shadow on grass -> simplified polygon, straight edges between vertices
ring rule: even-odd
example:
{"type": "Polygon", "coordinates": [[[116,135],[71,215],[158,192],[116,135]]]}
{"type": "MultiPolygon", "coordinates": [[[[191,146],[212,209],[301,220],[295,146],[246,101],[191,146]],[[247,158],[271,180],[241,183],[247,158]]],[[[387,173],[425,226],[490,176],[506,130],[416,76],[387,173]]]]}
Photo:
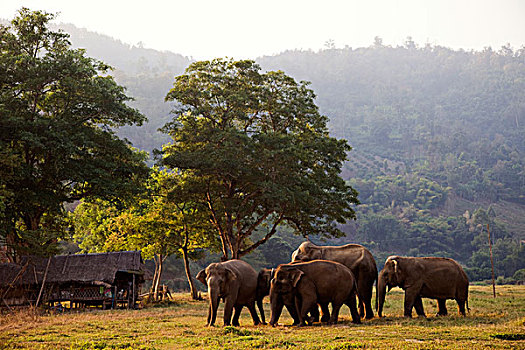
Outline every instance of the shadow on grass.
{"type": "Polygon", "coordinates": [[[366,320],[364,324],[380,326],[387,325],[417,326],[426,327],[439,327],[462,326],[468,326],[484,324],[504,324],[510,320],[502,314],[481,314],[483,315],[459,316],[455,315],[443,316],[433,316],[408,318],[401,316],[387,316],[380,318],[375,318],[370,320],[366,320]]]}

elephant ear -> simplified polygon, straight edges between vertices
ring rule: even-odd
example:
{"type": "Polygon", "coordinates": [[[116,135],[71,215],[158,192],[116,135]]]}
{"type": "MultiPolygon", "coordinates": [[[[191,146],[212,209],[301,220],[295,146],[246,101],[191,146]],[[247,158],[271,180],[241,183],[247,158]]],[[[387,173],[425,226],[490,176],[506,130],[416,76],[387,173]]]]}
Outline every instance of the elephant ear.
{"type": "Polygon", "coordinates": [[[206,281],[206,276],[207,278],[206,273],[204,269],[200,271],[199,271],[198,275],[197,273],[196,279],[200,281],[202,283],[206,285],[207,284],[206,281]]]}
{"type": "Polygon", "coordinates": [[[295,288],[303,275],[304,275],[304,272],[298,269],[293,269],[295,270],[291,272],[290,276],[293,287],[295,288]]]}
{"type": "Polygon", "coordinates": [[[270,270],[266,269],[262,269],[258,274],[258,286],[262,287],[265,286],[269,285],[271,277],[271,273],[270,270]]]}
{"type": "Polygon", "coordinates": [[[395,282],[396,285],[399,285],[402,280],[403,280],[402,277],[403,272],[400,265],[399,261],[395,259],[390,260],[392,261],[394,274],[395,282]]]}
{"type": "Polygon", "coordinates": [[[228,268],[225,268],[226,276],[226,278],[227,282],[231,282],[237,280],[237,276],[234,271],[228,268]]]}

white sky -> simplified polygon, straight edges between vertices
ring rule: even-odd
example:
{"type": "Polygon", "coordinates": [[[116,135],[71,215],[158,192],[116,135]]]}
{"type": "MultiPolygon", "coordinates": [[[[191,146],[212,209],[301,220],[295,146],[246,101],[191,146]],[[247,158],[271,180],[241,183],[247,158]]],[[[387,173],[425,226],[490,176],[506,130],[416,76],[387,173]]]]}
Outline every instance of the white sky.
{"type": "Polygon", "coordinates": [[[328,40],[334,40],[336,47],[350,46],[355,48],[371,45],[375,36],[380,36],[386,45],[401,45],[409,35],[419,45],[430,43],[449,47],[479,50],[487,46],[497,49],[509,42],[514,49],[525,45],[525,0],[292,0],[151,0],[147,1],[97,0],[0,0],[0,18],[11,19],[22,6],[54,13],[61,12],[55,22],[68,23],[116,38],[130,44],[143,43],[145,47],[171,51],[198,59],[208,59],[227,56],[237,59],[276,54],[288,49],[321,49],[328,40]]]}

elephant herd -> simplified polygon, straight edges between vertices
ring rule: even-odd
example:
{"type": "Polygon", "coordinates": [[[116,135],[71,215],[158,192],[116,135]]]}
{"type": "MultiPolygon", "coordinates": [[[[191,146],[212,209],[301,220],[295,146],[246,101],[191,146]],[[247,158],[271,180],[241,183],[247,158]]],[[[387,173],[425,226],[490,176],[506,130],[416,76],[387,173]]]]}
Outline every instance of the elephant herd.
{"type": "Polygon", "coordinates": [[[207,324],[212,327],[216,320],[219,301],[224,300],[224,325],[239,326],[239,317],[244,305],[248,308],[255,325],[266,323],[262,302],[265,296],[270,295],[270,325],[277,325],[283,306],[287,309],[295,324],[302,326],[320,321],[332,324],[337,323],[340,309],[344,303],[349,307],[353,323],[361,323],[361,318],[373,318],[372,300],[373,286],[376,280],[376,310],[381,318],[387,289],[397,286],[405,290],[404,313],[405,317],[411,317],[413,307],[419,316],[425,316],[421,297],[438,299],[438,315],[442,316],[447,314],[446,299],[455,299],[458,305],[459,313],[465,316],[465,305],[468,310],[468,279],[460,264],[449,258],[391,256],[386,260],[384,268],[378,273],[375,261],[369,250],[359,244],[349,244],[342,246],[318,246],[310,242],[304,242],[292,253],[292,261],[272,269],[263,269],[258,273],[247,263],[241,260],[230,260],[225,262],[213,263],[198,273],[197,279],[208,287],[209,306],[207,324]],[[256,313],[257,304],[261,317],[256,313]],[[356,304],[356,296],[358,300],[359,310],[356,304]],[[332,307],[331,313],[328,307],[329,303],[332,307]]]}

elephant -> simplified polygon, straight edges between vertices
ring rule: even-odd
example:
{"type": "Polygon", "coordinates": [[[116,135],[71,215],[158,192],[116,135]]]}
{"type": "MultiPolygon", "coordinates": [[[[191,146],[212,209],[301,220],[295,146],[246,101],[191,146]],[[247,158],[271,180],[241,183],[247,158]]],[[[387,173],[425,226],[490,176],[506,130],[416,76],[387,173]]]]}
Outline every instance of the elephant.
{"type": "Polygon", "coordinates": [[[378,296],[377,312],[381,318],[387,287],[388,291],[393,287],[398,286],[405,290],[404,307],[404,317],[411,317],[413,306],[419,316],[426,317],[423,308],[422,297],[436,299],[438,303],[438,311],[437,315],[442,316],[447,315],[446,299],[455,299],[458,305],[459,313],[465,317],[465,303],[468,310],[468,291],[469,283],[468,278],[461,266],[454,259],[433,257],[411,257],[389,256],[386,261],[384,267],[379,274],[377,290],[378,296]]]}
{"type": "Polygon", "coordinates": [[[221,298],[224,300],[224,325],[229,326],[230,322],[235,326],[239,326],[239,318],[242,307],[247,306],[250,312],[254,325],[258,325],[260,321],[255,308],[255,304],[257,281],[257,272],[247,263],[241,260],[230,260],[223,262],[210,264],[206,269],[199,272],[196,277],[200,281],[208,286],[209,308],[207,322],[207,326],[213,326],[216,320],[218,305],[221,298]],[[232,321],[232,312],[235,308],[235,312],[232,321]]]}
{"type": "Polygon", "coordinates": [[[271,282],[270,292],[271,314],[270,324],[274,327],[277,323],[284,304],[292,309],[295,305],[300,327],[306,325],[307,318],[307,314],[317,303],[327,305],[332,302],[332,312],[328,323],[333,324],[337,323],[340,308],[344,303],[349,307],[352,317],[352,322],[361,323],[356,304],[356,296],[357,288],[355,279],[351,271],[345,266],[336,262],[323,260],[317,260],[309,262],[279,265],[271,282]]]}
{"type": "Polygon", "coordinates": [[[303,243],[292,253],[292,262],[299,261],[309,261],[318,259],[334,261],[343,264],[351,270],[355,277],[357,282],[360,316],[364,318],[366,309],[366,318],[370,319],[374,317],[372,306],[373,285],[377,279],[378,273],[376,263],[374,258],[368,249],[358,244],[349,244],[341,246],[318,246],[308,241],[303,243]]]}
{"type": "MultiPolygon", "coordinates": [[[[256,294],[256,302],[261,315],[262,324],[266,324],[265,319],[265,315],[262,302],[263,302],[264,297],[270,294],[270,283],[275,273],[275,269],[262,268],[258,275],[258,278],[256,294]]],[[[298,318],[295,306],[289,308],[288,305],[285,305],[293,320],[294,320],[293,325],[299,324],[299,318],[298,318]]],[[[321,322],[328,322],[330,315],[327,304],[321,305],[322,311],[322,315],[321,322]]],[[[316,304],[310,311],[312,318],[313,322],[319,322],[319,312],[316,304]]]]}

